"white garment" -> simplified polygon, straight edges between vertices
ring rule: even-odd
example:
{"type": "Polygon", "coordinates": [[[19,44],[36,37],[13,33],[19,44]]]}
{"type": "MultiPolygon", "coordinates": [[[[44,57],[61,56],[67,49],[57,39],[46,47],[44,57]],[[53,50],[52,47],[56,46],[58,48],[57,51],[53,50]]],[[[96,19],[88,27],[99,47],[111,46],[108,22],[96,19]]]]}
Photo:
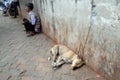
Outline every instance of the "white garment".
{"type": "Polygon", "coordinates": [[[32,11],[31,11],[28,13],[31,21],[32,26],[33,25],[35,25],[37,20],[36,19],[35,13],[32,11]]]}
{"type": "Polygon", "coordinates": [[[9,7],[9,1],[5,1],[4,3],[6,7],[9,7]]]}

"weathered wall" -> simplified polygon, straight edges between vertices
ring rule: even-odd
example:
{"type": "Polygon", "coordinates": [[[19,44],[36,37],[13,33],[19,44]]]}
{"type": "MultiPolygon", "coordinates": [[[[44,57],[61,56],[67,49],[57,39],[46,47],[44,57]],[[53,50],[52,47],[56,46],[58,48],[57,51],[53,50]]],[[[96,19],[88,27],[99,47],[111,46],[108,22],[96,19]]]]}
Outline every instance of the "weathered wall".
{"type": "Polygon", "coordinates": [[[120,35],[119,37],[120,31],[120,26],[119,28],[120,22],[120,1],[118,0],[93,0],[93,2],[90,1],[92,0],[34,0],[38,7],[38,12],[41,19],[43,32],[54,40],[55,43],[59,43],[67,45],[69,47],[79,54],[80,51],[81,57],[82,55],[84,59],[86,63],[86,64],[96,71],[98,72],[109,80],[120,80],[120,62],[119,64],[120,58],[120,35]]]}
{"type": "Polygon", "coordinates": [[[120,62],[119,64],[120,58],[120,35],[119,37],[120,31],[120,0],[94,0],[94,4],[97,6],[93,8],[92,13],[93,25],[90,31],[90,34],[87,45],[86,45],[84,57],[85,57],[86,63],[89,63],[91,67],[97,71],[99,71],[102,75],[106,77],[110,80],[120,80],[120,62]]]}
{"type": "Polygon", "coordinates": [[[75,0],[69,0],[71,1],[65,0],[42,0],[38,1],[36,0],[38,4],[39,10],[38,10],[40,15],[43,28],[43,32],[45,33],[55,41],[55,43],[61,43],[67,45],[73,49],[75,50],[79,47],[78,43],[80,43],[80,38],[82,37],[83,41],[86,37],[83,38],[82,36],[86,35],[86,34],[88,30],[89,23],[89,19],[91,14],[91,8],[90,1],[85,0],[87,1],[79,0],[81,1],[75,0]]]}

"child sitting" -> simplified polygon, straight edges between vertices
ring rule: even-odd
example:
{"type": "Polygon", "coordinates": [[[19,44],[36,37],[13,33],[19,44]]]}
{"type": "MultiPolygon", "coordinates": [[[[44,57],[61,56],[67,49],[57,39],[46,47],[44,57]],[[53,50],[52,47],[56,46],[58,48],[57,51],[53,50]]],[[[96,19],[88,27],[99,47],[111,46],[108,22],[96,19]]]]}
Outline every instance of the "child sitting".
{"type": "Polygon", "coordinates": [[[34,7],[32,3],[28,3],[25,5],[25,9],[29,16],[30,20],[28,20],[24,18],[23,20],[23,24],[25,27],[26,32],[30,35],[27,35],[27,37],[28,37],[36,35],[35,34],[35,27],[37,20],[35,15],[33,11],[32,11],[34,7]]]}

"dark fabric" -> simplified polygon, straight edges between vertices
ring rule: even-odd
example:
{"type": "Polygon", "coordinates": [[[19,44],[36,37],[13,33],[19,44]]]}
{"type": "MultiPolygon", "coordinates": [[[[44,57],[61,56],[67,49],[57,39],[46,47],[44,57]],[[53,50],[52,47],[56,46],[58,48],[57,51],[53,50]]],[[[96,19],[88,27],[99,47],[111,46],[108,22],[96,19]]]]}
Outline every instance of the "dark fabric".
{"type": "Polygon", "coordinates": [[[17,16],[18,15],[17,2],[12,2],[10,5],[9,12],[11,17],[12,16],[17,16]]]}
{"type": "Polygon", "coordinates": [[[22,24],[25,26],[25,30],[28,32],[29,31],[35,32],[35,26],[30,23],[29,20],[28,21],[25,17],[23,20],[24,23],[22,24]]]}
{"type": "Polygon", "coordinates": [[[25,29],[28,33],[29,29],[29,26],[31,26],[30,22],[26,19],[24,17],[23,21],[24,23],[23,24],[25,28],[25,29]]]}
{"type": "Polygon", "coordinates": [[[20,6],[19,1],[20,0],[17,0],[16,4],[18,5],[16,6],[20,6]]]}
{"type": "Polygon", "coordinates": [[[30,31],[35,32],[35,26],[33,25],[31,25],[30,29],[29,27],[30,31]]]}

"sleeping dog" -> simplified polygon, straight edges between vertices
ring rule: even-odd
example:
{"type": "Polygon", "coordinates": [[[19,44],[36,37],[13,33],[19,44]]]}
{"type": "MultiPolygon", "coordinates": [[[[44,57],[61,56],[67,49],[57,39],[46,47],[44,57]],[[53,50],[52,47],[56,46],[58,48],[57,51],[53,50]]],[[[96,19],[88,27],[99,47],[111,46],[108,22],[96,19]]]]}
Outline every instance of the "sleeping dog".
{"type": "MultiPolygon", "coordinates": [[[[68,63],[72,64],[71,67],[72,71],[73,70],[76,68],[80,67],[83,63],[82,59],[78,57],[78,55],[67,47],[63,45],[57,44],[59,45],[55,45],[51,48],[50,53],[50,54],[52,58],[52,66],[55,70],[56,69],[62,65],[66,63],[68,63]]],[[[51,60],[50,56],[48,59],[51,60]]]]}

